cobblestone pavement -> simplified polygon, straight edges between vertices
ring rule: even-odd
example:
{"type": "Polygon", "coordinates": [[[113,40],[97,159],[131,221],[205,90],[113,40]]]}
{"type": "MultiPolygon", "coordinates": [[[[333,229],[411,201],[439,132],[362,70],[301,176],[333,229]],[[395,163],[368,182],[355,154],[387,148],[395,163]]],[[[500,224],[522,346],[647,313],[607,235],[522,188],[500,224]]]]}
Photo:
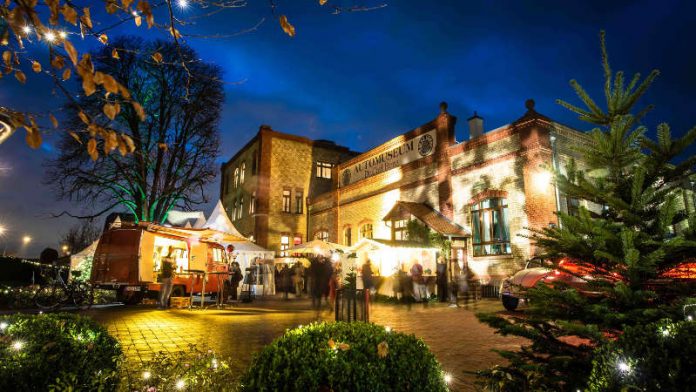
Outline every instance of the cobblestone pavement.
{"type": "MultiPolygon", "coordinates": [[[[122,344],[125,353],[131,360],[147,360],[160,351],[176,352],[188,349],[189,344],[195,344],[201,348],[209,348],[232,359],[232,368],[241,373],[249,364],[252,354],[279,336],[287,329],[319,319],[332,320],[333,315],[328,311],[318,315],[310,309],[309,302],[303,299],[286,301],[271,299],[247,304],[239,304],[230,309],[186,310],[172,310],[164,311],[145,305],[94,310],[84,312],[104,325],[122,344]]],[[[502,359],[490,349],[513,349],[519,346],[522,340],[495,335],[491,329],[476,320],[475,311],[502,311],[498,301],[484,300],[458,308],[450,308],[442,304],[428,306],[414,305],[410,310],[403,306],[376,304],[371,308],[371,322],[391,327],[396,331],[415,334],[427,343],[446,371],[452,375],[452,390],[468,391],[473,389],[474,376],[468,373],[500,363],[502,359]]]]}

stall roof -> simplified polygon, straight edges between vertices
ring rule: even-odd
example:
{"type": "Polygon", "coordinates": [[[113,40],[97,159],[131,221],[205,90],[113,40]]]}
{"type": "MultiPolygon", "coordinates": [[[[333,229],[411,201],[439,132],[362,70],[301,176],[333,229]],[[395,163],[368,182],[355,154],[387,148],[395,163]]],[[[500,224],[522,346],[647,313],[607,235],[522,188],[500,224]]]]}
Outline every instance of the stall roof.
{"type": "Polygon", "coordinates": [[[375,249],[401,248],[424,249],[433,249],[437,250],[437,248],[413,241],[401,241],[391,240],[375,239],[363,238],[350,248],[350,252],[355,252],[361,249],[369,246],[375,249]]]}
{"type": "Polygon", "coordinates": [[[203,226],[204,228],[208,228],[212,229],[232,235],[244,238],[246,239],[236,228],[229,218],[220,199],[216,205],[216,206],[203,226]]]}
{"type": "Polygon", "coordinates": [[[393,208],[387,214],[383,219],[385,221],[400,217],[407,213],[411,214],[435,231],[446,236],[457,237],[470,237],[471,233],[459,225],[451,221],[446,217],[431,207],[423,203],[419,203],[402,201],[397,201],[393,208]]]}
{"type": "Polygon", "coordinates": [[[199,240],[205,241],[222,242],[244,241],[246,240],[243,236],[239,236],[232,234],[219,231],[213,229],[203,228],[198,229],[196,228],[168,227],[146,222],[141,223],[148,231],[186,238],[195,237],[199,240]]]}

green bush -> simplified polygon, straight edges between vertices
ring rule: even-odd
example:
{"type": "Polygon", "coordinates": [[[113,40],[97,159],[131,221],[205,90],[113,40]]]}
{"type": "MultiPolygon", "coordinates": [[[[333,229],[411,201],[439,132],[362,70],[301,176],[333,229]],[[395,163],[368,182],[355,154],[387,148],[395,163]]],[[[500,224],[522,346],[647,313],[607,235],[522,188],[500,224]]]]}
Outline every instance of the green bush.
{"type": "Polygon", "coordinates": [[[68,313],[33,315],[19,314],[0,317],[0,376],[0,391],[31,391],[55,389],[60,390],[93,390],[110,391],[116,389],[118,382],[118,363],[121,356],[121,350],[117,341],[100,325],[88,318],[68,313]]]}
{"type": "Polygon", "coordinates": [[[262,350],[253,360],[247,372],[241,377],[240,390],[268,391],[446,391],[447,387],[439,364],[424,342],[414,336],[388,331],[374,324],[337,322],[333,323],[319,323],[290,330],[262,350]]]}
{"type": "Polygon", "coordinates": [[[124,392],[131,392],[138,391],[142,392],[179,390],[194,391],[211,391],[219,392],[235,390],[238,375],[233,374],[226,360],[217,357],[213,351],[202,351],[192,344],[189,351],[180,352],[173,354],[162,352],[158,353],[152,360],[133,366],[122,366],[122,375],[120,390],[124,392]]]}
{"type": "Polygon", "coordinates": [[[673,322],[667,318],[661,321],[633,327],[627,327],[618,340],[605,345],[596,351],[588,386],[588,391],[679,391],[696,390],[696,322],[690,321],[673,322]]]}

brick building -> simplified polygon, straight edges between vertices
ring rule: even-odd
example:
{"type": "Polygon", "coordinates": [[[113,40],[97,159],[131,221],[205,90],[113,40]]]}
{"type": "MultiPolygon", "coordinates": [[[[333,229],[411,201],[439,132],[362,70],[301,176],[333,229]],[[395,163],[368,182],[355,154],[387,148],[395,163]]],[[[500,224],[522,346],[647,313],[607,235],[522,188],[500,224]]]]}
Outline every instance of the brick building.
{"type": "MultiPolygon", "coordinates": [[[[476,114],[468,119],[469,139],[459,142],[455,140],[456,117],[449,114],[445,103],[441,104],[440,114],[430,122],[393,138],[358,156],[347,148],[262,129],[223,169],[223,179],[235,182],[234,170],[245,161],[253,160],[254,151],[260,151],[260,170],[251,186],[243,184],[244,194],[256,193],[257,200],[265,203],[253,219],[243,217],[234,221],[241,233],[253,233],[261,245],[281,252],[280,236],[314,238],[350,245],[366,239],[376,246],[417,248],[407,240],[406,225],[412,218],[453,240],[453,262],[460,266],[465,264],[480,277],[502,276],[522,267],[525,260],[534,255],[534,247],[523,235],[528,229],[558,224],[555,211],[572,211],[585,201],[566,200],[551,183],[551,167],[562,168],[573,155],[571,146],[589,142],[585,134],[557,123],[534,110],[534,101],[528,100],[525,114],[512,123],[484,132],[483,119],[476,114]],[[292,202],[296,189],[308,198],[305,215],[285,212],[285,195],[290,192],[292,202]],[[317,164],[320,160],[332,164],[330,179],[316,180],[317,164]]],[[[223,180],[223,201],[230,213],[239,200],[240,191],[223,180]]],[[[379,271],[385,276],[394,271],[379,271]]]]}
{"type": "Polygon", "coordinates": [[[252,139],[226,163],[222,165],[221,201],[236,228],[243,234],[262,246],[279,252],[294,244],[305,242],[307,238],[307,199],[332,190],[332,169],[335,165],[358,154],[327,140],[311,140],[307,138],[274,131],[268,126],[264,125],[252,139]]]}

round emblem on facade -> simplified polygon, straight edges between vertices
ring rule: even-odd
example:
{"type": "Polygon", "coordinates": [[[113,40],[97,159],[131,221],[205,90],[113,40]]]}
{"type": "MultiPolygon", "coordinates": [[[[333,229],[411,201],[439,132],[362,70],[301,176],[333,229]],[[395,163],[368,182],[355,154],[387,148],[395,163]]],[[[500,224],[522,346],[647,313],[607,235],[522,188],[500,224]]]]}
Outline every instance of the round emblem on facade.
{"type": "Polygon", "coordinates": [[[430,135],[425,134],[420,140],[418,144],[418,150],[421,156],[425,156],[431,153],[433,149],[434,146],[433,137],[430,135]]]}
{"type": "Polygon", "coordinates": [[[350,182],[351,178],[350,169],[346,169],[348,170],[344,170],[342,177],[343,177],[343,185],[348,185],[350,182]]]}

